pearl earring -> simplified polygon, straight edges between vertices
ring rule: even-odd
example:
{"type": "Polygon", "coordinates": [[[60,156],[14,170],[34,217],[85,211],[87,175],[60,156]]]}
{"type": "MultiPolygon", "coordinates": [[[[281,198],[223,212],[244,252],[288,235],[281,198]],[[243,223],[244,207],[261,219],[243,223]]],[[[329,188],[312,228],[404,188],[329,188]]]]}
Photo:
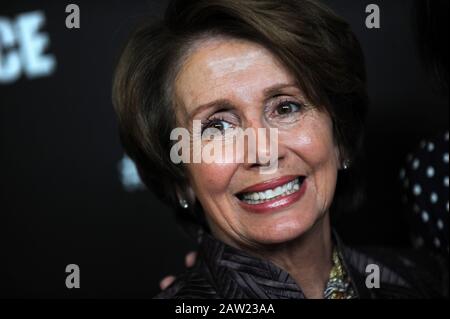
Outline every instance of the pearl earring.
{"type": "Polygon", "coordinates": [[[345,170],[348,170],[350,167],[350,160],[346,159],[347,160],[344,160],[342,164],[342,168],[345,170]]]}
{"type": "Polygon", "coordinates": [[[187,209],[189,206],[188,202],[184,199],[180,199],[179,201],[180,205],[183,209],[187,209]]]}

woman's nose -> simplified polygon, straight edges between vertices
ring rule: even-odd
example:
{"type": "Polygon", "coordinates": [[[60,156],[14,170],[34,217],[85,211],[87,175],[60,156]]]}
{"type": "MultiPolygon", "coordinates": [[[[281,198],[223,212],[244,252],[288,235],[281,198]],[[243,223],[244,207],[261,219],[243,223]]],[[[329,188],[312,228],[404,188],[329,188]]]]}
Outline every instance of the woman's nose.
{"type": "Polygon", "coordinates": [[[270,173],[274,173],[278,167],[279,163],[285,157],[285,149],[283,145],[281,145],[278,136],[278,129],[260,125],[249,127],[246,130],[251,130],[254,138],[252,142],[250,138],[247,144],[245,157],[246,159],[244,165],[246,169],[259,169],[263,172],[270,173]]]}

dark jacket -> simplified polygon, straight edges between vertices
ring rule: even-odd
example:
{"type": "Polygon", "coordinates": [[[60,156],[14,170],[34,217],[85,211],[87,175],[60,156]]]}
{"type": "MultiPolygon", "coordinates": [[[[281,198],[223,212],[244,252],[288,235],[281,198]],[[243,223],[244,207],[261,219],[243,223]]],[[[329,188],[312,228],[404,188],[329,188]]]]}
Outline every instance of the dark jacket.
{"type": "MultiPolygon", "coordinates": [[[[301,299],[305,298],[300,288],[288,273],[270,262],[249,255],[244,252],[229,246],[209,235],[204,233],[196,265],[179,276],[173,284],[154,298],[161,299],[270,299],[301,299]]],[[[350,277],[359,298],[369,299],[376,298],[443,298],[448,296],[448,269],[445,262],[438,260],[431,256],[418,256],[417,253],[400,254],[384,249],[371,249],[359,250],[350,248],[344,245],[336,235],[335,240],[338,249],[341,253],[344,265],[350,277]],[[369,263],[379,265],[380,273],[380,288],[374,288],[370,289],[366,287],[366,267],[369,263]]]]}

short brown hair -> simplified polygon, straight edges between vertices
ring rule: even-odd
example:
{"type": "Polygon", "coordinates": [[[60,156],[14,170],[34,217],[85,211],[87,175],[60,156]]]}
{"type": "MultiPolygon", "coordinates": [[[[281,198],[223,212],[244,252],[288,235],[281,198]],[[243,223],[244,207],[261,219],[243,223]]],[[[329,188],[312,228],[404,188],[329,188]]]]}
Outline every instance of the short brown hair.
{"type": "MultiPolygon", "coordinates": [[[[330,115],[333,122],[335,139],[345,157],[354,162],[362,145],[363,124],[367,109],[366,75],[363,55],[360,45],[347,23],[318,1],[306,0],[185,0],[171,2],[162,21],[141,26],[131,37],[123,52],[116,71],[113,90],[114,105],[118,116],[121,140],[127,153],[135,162],[143,182],[161,199],[177,207],[176,187],[183,189],[188,183],[183,167],[172,163],[169,154],[172,145],[169,136],[176,123],[174,105],[173,83],[183,58],[195,41],[202,37],[218,35],[248,40],[262,45],[272,52],[292,73],[309,101],[314,105],[322,106],[330,115]]],[[[355,199],[354,185],[348,184],[355,179],[348,175],[339,177],[333,208],[339,200],[347,211],[355,199]],[[351,194],[351,199],[346,198],[344,193],[351,194]]],[[[193,214],[198,218],[198,212],[193,214]]]]}

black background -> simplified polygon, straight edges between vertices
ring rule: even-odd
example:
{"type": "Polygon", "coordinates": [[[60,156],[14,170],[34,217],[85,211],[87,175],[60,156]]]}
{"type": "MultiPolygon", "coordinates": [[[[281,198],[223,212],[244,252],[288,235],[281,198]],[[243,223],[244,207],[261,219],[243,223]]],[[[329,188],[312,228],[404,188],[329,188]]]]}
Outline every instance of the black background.
{"type": "MultiPolygon", "coordinates": [[[[171,212],[146,191],[126,192],[118,176],[118,163],[123,156],[118,136],[111,100],[111,85],[114,66],[121,48],[133,27],[140,21],[160,17],[167,1],[118,1],[77,1],[81,11],[81,29],[67,29],[65,7],[72,2],[56,1],[17,1],[0,4],[0,16],[12,19],[21,13],[40,9],[46,15],[46,24],[40,29],[50,37],[50,44],[46,52],[55,56],[58,65],[52,76],[29,80],[24,76],[14,83],[0,85],[0,172],[1,198],[0,213],[0,297],[39,298],[150,298],[159,291],[158,282],[166,274],[182,271],[184,254],[196,245],[176,226],[171,212]],[[69,290],[65,285],[65,266],[73,262],[81,268],[81,288],[69,290]]],[[[412,0],[343,1],[327,0],[328,4],[349,22],[360,40],[366,54],[371,104],[367,132],[367,153],[368,199],[364,208],[356,214],[346,216],[339,224],[340,234],[348,243],[379,244],[394,246],[409,246],[407,228],[401,209],[398,172],[408,152],[414,149],[422,137],[432,137],[448,128],[448,100],[436,94],[420,62],[413,25],[412,0]],[[366,29],[365,24],[365,7],[370,3],[379,4],[381,11],[381,29],[366,29]]]]}

